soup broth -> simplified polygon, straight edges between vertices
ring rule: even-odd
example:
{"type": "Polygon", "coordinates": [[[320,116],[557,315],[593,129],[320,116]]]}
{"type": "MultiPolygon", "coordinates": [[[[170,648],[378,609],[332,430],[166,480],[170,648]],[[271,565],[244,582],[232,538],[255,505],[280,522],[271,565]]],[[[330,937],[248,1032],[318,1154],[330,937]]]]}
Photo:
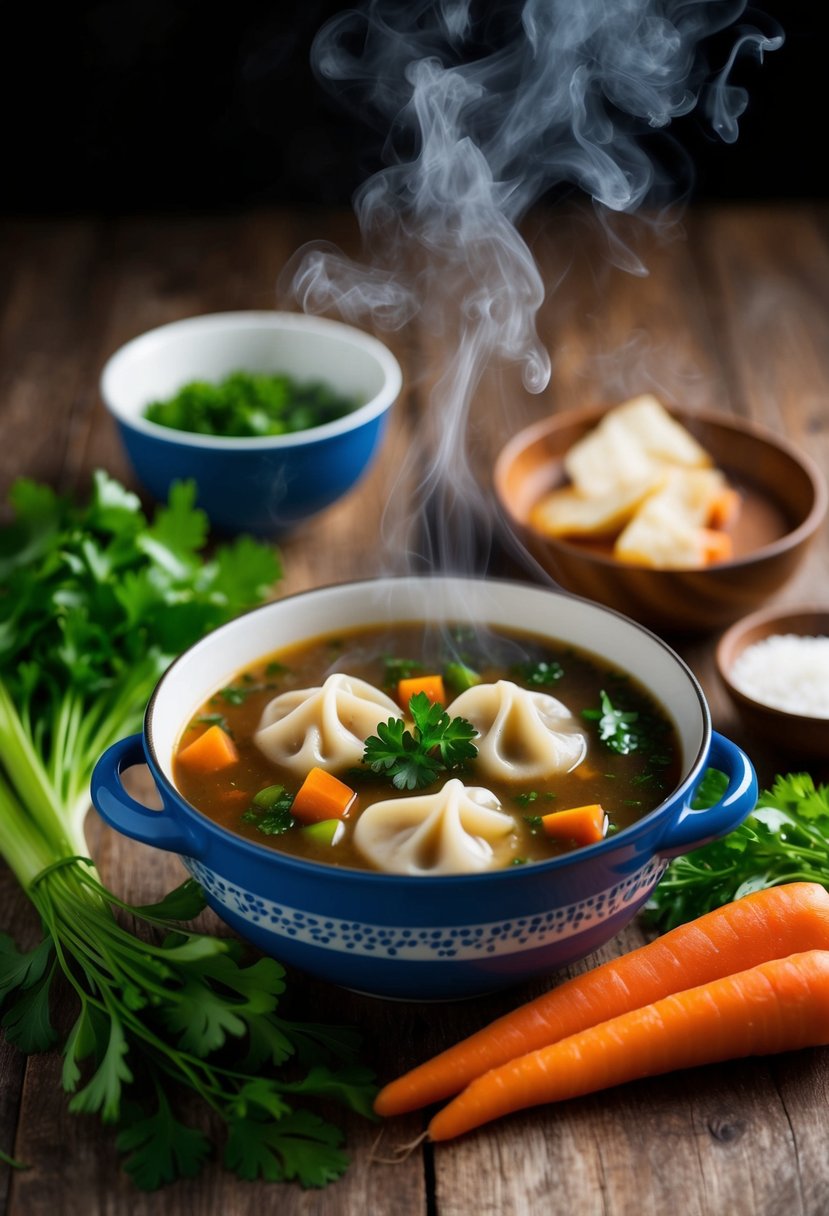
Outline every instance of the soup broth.
{"type": "MultiPolygon", "coordinates": [[[[513,824],[499,844],[497,865],[527,865],[579,848],[575,840],[550,836],[543,817],[570,808],[601,804],[608,834],[623,830],[660,804],[680,780],[680,749],[675,729],[660,705],[629,675],[577,648],[522,634],[448,626],[440,630],[421,625],[405,624],[319,638],[274,653],[242,672],[204,704],[183,731],[174,762],[174,779],[184,798],[213,821],[259,845],[311,861],[362,869],[395,869],[378,863],[355,843],[355,825],[370,806],[390,800],[422,798],[437,794],[453,778],[475,790],[490,791],[513,824]],[[462,696],[472,705],[464,684],[481,699],[492,695],[492,685],[532,712],[532,730],[538,730],[535,708],[554,698],[573,714],[563,738],[569,747],[577,736],[580,757],[569,772],[570,758],[546,774],[526,776],[526,760],[534,743],[520,728],[520,713],[510,727],[504,714],[504,737],[495,743],[517,760],[513,774],[499,778],[484,766],[483,735],[472,738],[479,754],[421,789],[396,789],[388,772],[376,773],[359,761],[330,770],[356,794],[330,840],[292,820],[290,804],[305,776],[292,765],[275,763],[254,739],[270,704],[283,693],[317,689],[335,672],[363,681],[396,702],[399,678],[437,673],[443,675],[449,718],[456,716],[452,703],[462,696]],[[187,747],[212,726],[217,726],[231,738],[235,759],[212,771],[201,771],[181,758],[187,747]],[[267,814],[260,792],[283,786],[282,815],[267,814]]],[[[429,852],[439,847],[435,834],[423,846],[419,872],[430,872],[429,852]]],[[[411,732],[412,719],[400,702],[396,712],[411,732]]],[[[382,706],[375,710],[377,722],[386,722],[390,715],[382,706]]],[[[473,827],[466,835],[482,845],[473,827]]]]}

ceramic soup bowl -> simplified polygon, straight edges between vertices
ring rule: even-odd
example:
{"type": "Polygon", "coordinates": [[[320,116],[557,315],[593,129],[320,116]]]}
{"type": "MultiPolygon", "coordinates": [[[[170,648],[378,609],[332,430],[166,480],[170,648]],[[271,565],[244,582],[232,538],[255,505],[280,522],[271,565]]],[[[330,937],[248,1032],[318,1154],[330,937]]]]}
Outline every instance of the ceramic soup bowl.
{"type": "Polygon", "coordinates": [[[752,765],[740,749],[712,731],[705,696],[689,668],[661,639],[614,611],[569,595],[518,583],[441,577],[424,579],[385,579],[326,587],[268,604],[214,631],[183,654],[163,676],[147,709],[143,733],[124,739],[105,752],[94,773],[91,798],[105,821],[127,836],[178,854],[189,873],[202,885],[209,905],[238,934],[278,960],[341,986],[381,996],[422,1000],[466,997],[561,968],[591,953],[619,932],[648,898],[672,857],[734,829],[754,805],[758,786],[752,765]],[[396,875],[308,862],[253,843],[217,825],[185,800],[173,782],[173,756],[184,727],[201,704],[245,667],[285,646],[378,622],[469,620],[573,644],[628,671],[656,697],[675,725],[682,752],[680,781],[661,804],[639,821],[599,843],[531,865],[457,876],[396,875]],[[122,785],[121,772],[145,760],[158,787],[164,809],[152,811],[134,800],[122,785]],[[728,773],[728,790],[721,801],[707,810],[690,809],[695,790],[708,764],[728,773]]]}
{"type": "Polygon", "coordinates": [[[102,372],[99,391],[114,420],[136,477],[156,499],[166,500],[173,482],[185,478],[196,481],[199,505],[207,514],[213,527],[225,533],[247,532],[266,537],[282,535],[329,507],[354,488],[372,465],[380,449],[390,412],[403,383],[400,366],[390,350],[374,336],[341,322],[314,316],[263,310],[209,314],[176,321],[147,332],[127,343],[110,357],[102,372]],[[271,436],[241,438],[174,430],[146,419],[143,412],[151,401],[168,398],[193,379],[215,382],[236,371],[286,374],[303,384],[319,382],[355,401],[355,408],[343,417],[306,430],[271,436]]]}

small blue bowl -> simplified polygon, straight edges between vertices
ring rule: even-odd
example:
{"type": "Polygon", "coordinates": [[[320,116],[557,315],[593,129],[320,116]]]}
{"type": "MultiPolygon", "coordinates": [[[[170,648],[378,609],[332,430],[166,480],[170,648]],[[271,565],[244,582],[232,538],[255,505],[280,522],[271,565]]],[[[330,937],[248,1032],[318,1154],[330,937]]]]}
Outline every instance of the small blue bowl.
{"type": "Polygon", "coordinates": [[[758,784],[750,761],[738,747],[712,732],[707,704],[691,671],[661,639],[610,609],[561,593],[517,583],[453,578],[404,579],[345,584],[311,591],[264,606],[208,635],[179,658],[162,678],[148,707],[143,732],[115,744],[101,758],[92,777],[92,800],[105,821],[128,836],[179,854],[186,869],[202,884],[209,905],[233,929],[268,954],[337,985],[379,996],[419,1000],[467,997],[552,972],[591,953],[619,932],[648,898],[672,857],[734,829],[755,805],[758,784]],[[172,780],[172,759],[182,730],[200,705],[240,670],[279,648],[334,632],[393,621],[471,621],[568,642],[634,672],[674,720],[683,753],[681,781],[662,804],[634,825],[596,844],[548,861],[479,874],[426,877],[369,872],[306,862],[258,845],[216,825],[182,798],[172,780]],[[163,811],[149,810],[128,795],[120,778],[124,769],[146,761],[162,797],[163,811]],[[724,799],[708,810],[691,810],[693,794],[708,764],[729,775],[724,799]]]}
{"type": "Polygon", "coordinates": [[[402,377],[398,361],[378,339],[344,323],[302,314],[259,311],[242,311],[194,317],[168,324],[138,336],[115,352],[102,368],[100,393],[116,424],[136,477],[156,499],[165,500],[173,480],[193,478],[198,485],[198,502],[216,529],[224,533],[247,532],[263,537],[279,536],[336,502],[360,480],[379,448],[389,411],[400,392],[402,377]],[[345,417],[306,431],[263,438],[225,438],[173,430],[150,421],[142,415],[149,402],[170,397],[187,382],[197,379],[216,381],[237,370],[287,374],[302,382],[322,382],[360,404],[345,417]]]}

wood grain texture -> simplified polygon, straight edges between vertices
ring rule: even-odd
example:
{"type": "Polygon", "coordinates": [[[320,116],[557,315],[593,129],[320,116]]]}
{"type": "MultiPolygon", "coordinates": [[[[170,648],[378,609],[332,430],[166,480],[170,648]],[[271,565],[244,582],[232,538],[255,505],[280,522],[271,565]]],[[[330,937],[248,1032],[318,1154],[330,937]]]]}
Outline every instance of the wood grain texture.
{"type": "MultiPolygon", "coordinates": [[[[679,1206],[689,1216],[818,1216],[829,1208],[829,1175],[824,1134],[829,1052],[804,1052],[770,1061],[748,1061],[639,1082],[605,1094],[513,1116],[453,1144],[415,1149],[400,1165],[379,1160],[418,1136],[425,1122],[419,1113],[378,1128],[355,1118],[344,1121],[353,1165],[343,1180],[322,1193],[239,1183],[213,1162],[201,1178],[143,1197],[118,1169],[113,1134],[92,1119],[68,1116],[57,1054],[23,1060],[4,1044],[0,1048],[0,1146],[31,1164],[24,1173],[0,1168],[0,1216],[215,1216],[252,1216],[275,1205],[283,1216],[407,1215],[418,1216],[657,1216],[679,1206]]],[[[554,364],[551,384],[537,397],[525,391],[517,367],[494,367],[475,395],[469,418],[469,459],[484,502],[491,500],[487,473],[497,449],[515,429],[551,410],[614,400],[648,388],[678,403],[733,411],[789,435],[829,471],[829,212],[803,203],[786,207],[741,207],[692,212],[670,230],[622,219],[612,241],[586,215],[537,212],[526,221],[527,237],[549,290],[537,326],[554,364]],[[648,274],[633,274],[608,261],[613,248],[638,255],[648,274]]],[[[284,305],[281,269],[303,242],[322,238],[359,255],[353,218],[343,213],[258,211],[218,217],[8,222],[0,233],[0,496],[20,473],[81,492],[98,466],[133,484],[116,435],[97,394],[102,362],[121,342],[157,324],[199,312],[284,305]]],[[[430,396],[445,357],[445,345],[417,321],[387,339],[403,364],[406,386],[377,464],[342,502],[280,543],[285,569],[282,594],[399,568],[399,547],[419,480],[429,472],[430,396]]],[[[291,974],[286,1007],[292,1016],[349,1022],[364,1030],[368,1056],[383,1081],[547,987],[552,978],[455,1006],[373,1002],[291,974]]],[[[183,876],[178,861],[119,837],[90,816],[88,838],[105,880],[129,900],[155,899],[183,876]]],[[[714,673],[711,638],[677,645],[704,686],[716,727],[748,748],[764,782],[787,767],[785,756],[758,749],[735,721],[714,673]]],[[[829,542],[824,531],[781,600],[827,599],[829,542]]],[[[4,930],[25,941],[37,931],[29,908],[7,872],[0,875],[4,930]]],[[[645,932],[636,922],[578,970],[640,944],[645,932]]],[[[492,561],[495,571],[525,577],[528,571],[496,547],[492,561]]],[[[212,915],[204,915],[207,929],[226,932],[212,915]]]]}

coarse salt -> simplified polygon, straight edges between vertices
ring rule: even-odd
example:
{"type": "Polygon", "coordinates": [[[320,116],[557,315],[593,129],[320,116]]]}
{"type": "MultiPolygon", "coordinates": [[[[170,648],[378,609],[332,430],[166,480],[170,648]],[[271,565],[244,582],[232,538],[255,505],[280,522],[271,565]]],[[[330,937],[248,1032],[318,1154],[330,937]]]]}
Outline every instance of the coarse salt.
{"type": "Polygon", "coordinates": [[[735,661],[729,674],[733,684],[746,695],[770,707],[812,717],[829,718],[829,637],[789,634],[774,634],[746,647],[735,661]]]}

